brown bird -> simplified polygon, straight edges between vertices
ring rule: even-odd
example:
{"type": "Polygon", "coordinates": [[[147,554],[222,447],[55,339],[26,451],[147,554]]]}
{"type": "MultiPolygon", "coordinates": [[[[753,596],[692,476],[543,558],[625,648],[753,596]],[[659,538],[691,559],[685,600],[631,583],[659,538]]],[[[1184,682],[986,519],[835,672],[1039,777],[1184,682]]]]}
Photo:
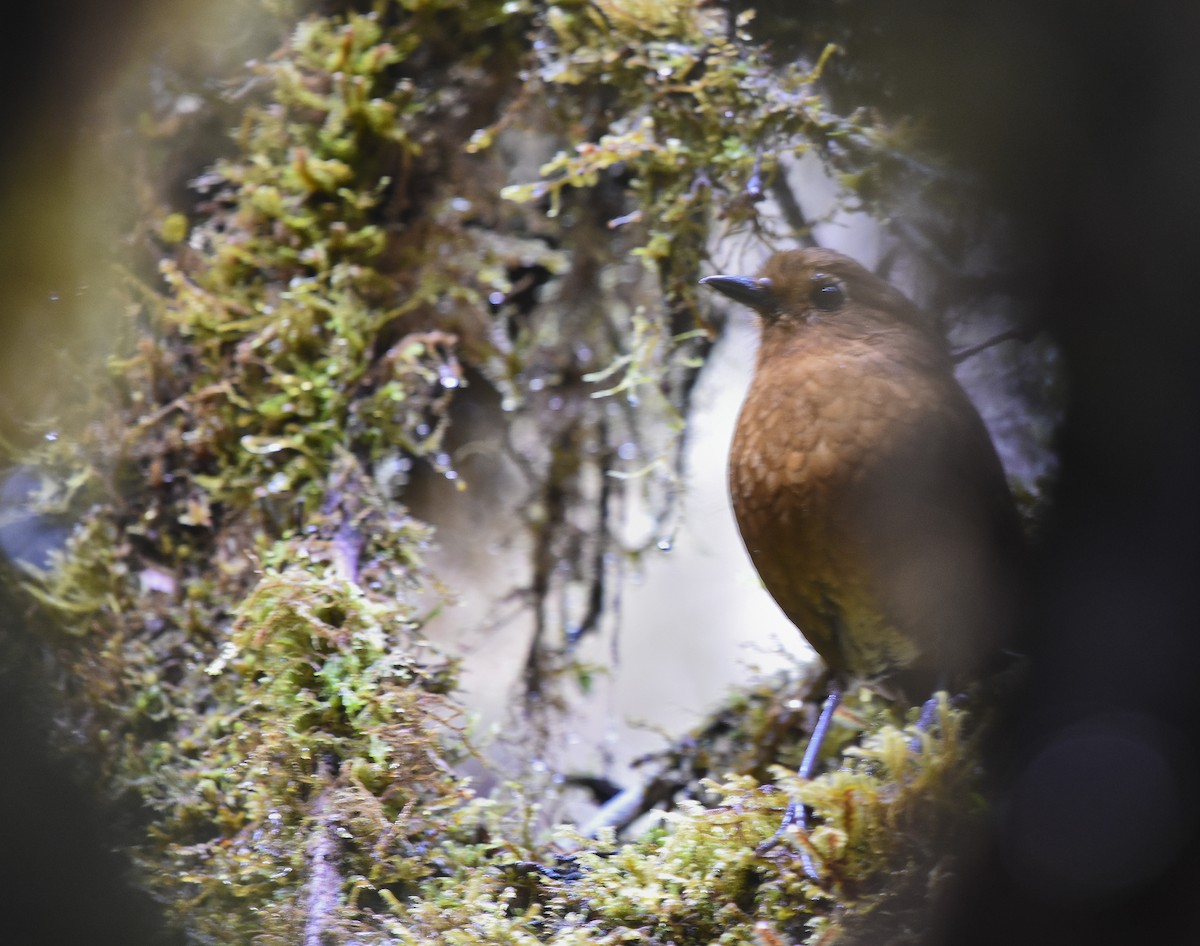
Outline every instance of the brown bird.
{"type": "Polygon", "coordinates": [[[1019,518],[998,456],[980,416],[954,377],[952,358],[937,328],[901,292],[846,256],[822,247],[775,253],[757,278],[723,275],[706,277],[702,283],[757,311],[762,331],[754,378],[739,416],[730,454],[729,481],[733,507],[742,538],[767,590],[827,664],[835,682],[800,772],[807,778],[842,688],[853,682],[887,685],[922,699],[939,686],[960,685],[974,678],[1003,647],[1013,615],[1022,542],[1019,518]]]}

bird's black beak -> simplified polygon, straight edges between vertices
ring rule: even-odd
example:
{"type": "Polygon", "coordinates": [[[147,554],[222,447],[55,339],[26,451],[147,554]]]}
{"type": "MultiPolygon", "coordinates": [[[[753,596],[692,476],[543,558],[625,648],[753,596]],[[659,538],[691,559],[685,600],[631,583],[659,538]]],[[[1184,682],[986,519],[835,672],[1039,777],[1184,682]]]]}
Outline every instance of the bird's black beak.
{"type": "Polygon", "coordinates": [[[776,301],[770,280],[731,275],[714,275],[701,278],[700,283],[714,289],[732,299],[764,314],[774,311],[776,301]]]}

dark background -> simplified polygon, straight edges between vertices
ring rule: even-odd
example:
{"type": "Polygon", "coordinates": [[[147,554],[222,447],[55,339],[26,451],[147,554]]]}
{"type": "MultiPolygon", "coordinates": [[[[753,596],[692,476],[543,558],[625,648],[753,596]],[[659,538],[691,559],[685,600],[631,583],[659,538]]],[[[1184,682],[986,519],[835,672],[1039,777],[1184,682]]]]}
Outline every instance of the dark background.
{"type": "MultiPolygon", "coordinates": [[[[1200,11],[1164,2],[1134,4],[909,2],[858,2],[844,4],[872,25],[865,48],[889,83],[888,96],[932,113],[935,138],[985,175],[996,203],[1018,220],[1028,293],[1064,352],[1068,385],[1067,416],[1060,443],[1062,470],[1041,563],[1039,595],[1029,625],[1034,658],[1033,681],[1000,741],[1002,788],[992,846],[969,882],[947,934],[948,943],[1200,943],[1200,846],[1195,829],[1200,745],[1200,634],[1196,633],[1200,514],[1200,373],[1196,275],[1200,258],[1200,124],[1194,119],[1200,83],[1200,11]]],[[[0,274],[4,404],[19,403],[25,379],[11,367],[22,343],[63,328],[43,323],[45,309],[27,303],[58,279],[55,246],[68,215],[25,198],[75,149],[96,86],[132,49],[150,3],[74,4],[54,0],[23,6],[22,19],[0,32],[0,274]]],[[[93,798],[44,749],[47,724],[37,669],[12,651],[0,694],[0,939],[7,943],[148,943],[159,924],[152,906],[123,884],[121,859],[106,852],[116,841],[93,798]]],[[[12,607],[2,601],[7,642],[19,638],[12,607]]]]}
{"type": "Polygon", "coordinates": [[[1171,4],[924,4],[917,5],[929,15],[898,21],[894,47],[901,95],[934,104],[944,139],[987,174],[999,205],[1015,212],[1022,225],[1039,313],[1065,352],[1069,404],[1060,443],[1062,474],[1039,570],[1040,594],[1030,622],[1034,680],[1012,723],[996,767],[1005,777],[993,849],[972,885],[948,941],[982,943],[1200,943],[1200,850],[1195,832],[1200,725],[1200,635],[1196,634],[1200,519],[1200,394],[1196,274],[1200,151],[1200,126],[1188,117],[1200,86],[1198,11],[1171,4]]]}

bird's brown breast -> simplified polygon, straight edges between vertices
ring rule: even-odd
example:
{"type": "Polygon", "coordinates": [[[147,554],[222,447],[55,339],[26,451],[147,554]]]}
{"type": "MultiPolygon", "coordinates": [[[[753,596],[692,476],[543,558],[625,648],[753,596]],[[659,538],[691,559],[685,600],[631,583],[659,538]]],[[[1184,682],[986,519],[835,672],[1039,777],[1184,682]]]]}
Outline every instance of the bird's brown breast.
{"type": "Polygon", "coordinates": [[[990,626],[1000,607],[998,536],[1016,527],[1002,471],[982,422],[954,379],[948,358],[909,327],[856,337],[816,325],[785,321],[766,325],[756,373],[739,418],[730,455],[730,493],[742,537],[768,591],[828,664],[841,677],[873,678],[911,667],[927,668],[930,686],[940,674],[968,673],[979,652],[997,643],[990,626]]]}
{"type": "Polygon", "coordinates": [[[764,585],[844,685],[852,678],[902,677],[901,686],[928,689],[971,678],[1002,647],[1013,617],[1023,541],[1018,519],[999,459],[980,417],[954,377],[952,364],[936,328],[902,293],[849,258],[826,248],[803,248],[774,253],[756,278],[722,274],[702,280],[711,288],[757,311],[763,331],[755,375],[738,421],[730,455],[730,489],[739,529],[764,585]]]}

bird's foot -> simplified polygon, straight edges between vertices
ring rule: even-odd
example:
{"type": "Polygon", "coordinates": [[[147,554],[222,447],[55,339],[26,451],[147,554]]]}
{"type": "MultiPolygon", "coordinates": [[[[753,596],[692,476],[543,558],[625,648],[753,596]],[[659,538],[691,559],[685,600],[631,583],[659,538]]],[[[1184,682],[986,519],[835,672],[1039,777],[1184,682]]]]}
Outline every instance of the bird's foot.
{"type": "Polygon", "coordinates": [[[945,692],[939,692],[934,694],[923,704],[915,726],[917,733],[909,743],[910,751],[916,753],[920,751],[922,746],[921,734],[930,732],[938,721],[942,711],[943,703],[947,706],[961,706],[967,698],[964,693],[950,698],[945,692]]]}
{"type": "MultiPolygon", "coordinates": [[[[764,856],[782,843],[786,837],[793,833],[793,824],[800,833],[807,834],[811,809],[807,806],[793,802],[788,805],[779,827],[773,835],[756,847],[755,852],[757,856],[764,856]]],[[[821,878],[812,855],[805,844],[799,852],[801,863],[806,875],[815,882],[820,882],[821,878]]]]}

